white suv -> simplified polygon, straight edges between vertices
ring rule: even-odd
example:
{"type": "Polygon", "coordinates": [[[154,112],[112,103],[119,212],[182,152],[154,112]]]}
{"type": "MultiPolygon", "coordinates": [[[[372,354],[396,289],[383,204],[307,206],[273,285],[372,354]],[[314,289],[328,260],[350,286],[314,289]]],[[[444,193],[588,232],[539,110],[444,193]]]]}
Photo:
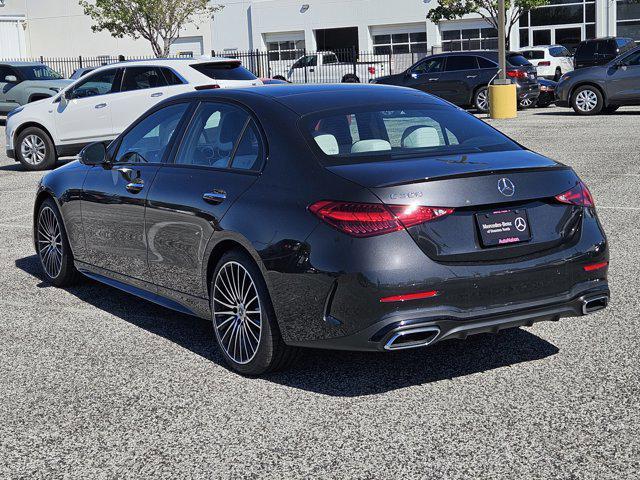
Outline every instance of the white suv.
{"type": "Polygon", "coordinates": [[[164,59],[125,62],[101,67],[82,77],[55,96],[20,107],[7,114],[6,131],[6,145],[7,155],[23,164],[27,170],[41,170],[53,167],[58,157],[75,155],[87,144],[98,141],[108,142],[114,139],[130,124],[151,107],[165,98],[196,89],[240,87],[254,86],[263,83],[236,60],[221,58],[206,59],[164,59]]]}
{"type": "Polygon", "coordinates": [[[558,81],[563,74],[574,70],[573,57],[567,48],[561,45],[551,45],[520,48],[519,52],[537,68],[537,73],[538,77],[542,77],[558,81]]]}

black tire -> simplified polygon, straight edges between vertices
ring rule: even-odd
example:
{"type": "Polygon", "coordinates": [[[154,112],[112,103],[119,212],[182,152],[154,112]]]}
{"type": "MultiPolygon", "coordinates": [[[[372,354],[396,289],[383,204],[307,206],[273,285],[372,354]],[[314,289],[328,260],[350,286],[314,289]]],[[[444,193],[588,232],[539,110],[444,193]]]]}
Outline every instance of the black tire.
{"type": "Polygon", "coordinates": [[[602,110],[602,113],[607,114],[611,114],[615,112],[619,109],[619,105],[610,105],[606,107],[605,106],[602,110]]]}
{"type": "Polygon", "coordinates": [[[581,115],[596,115],[601,112],[604,104],[603,96],[598,88],[591,85],[585,85],[576,89],[571,96],[571,105],[575,112],[581,115]]]}
{"type": "Polygon", "coordinates": [[[46,281],[57,287],[65,287],[76,283],[82,275],[75,269],[73,254],[70,247],[62,218],[55,202],[51,198],[47,198],[41,204],[34,222],[34,227],[37,255],[46,281]],[[54,217],[57,224],[57,231],[52,222],[54,217]],[[59,260],[57,254],[58,249],[60,253],[59,260]],[[56,248],[52,248],[54,243],[56,248]]]}
{"type": "Polygon", "coordinates": [[[548,107],[552,104],[552,100],[550,98],[546,97],[547,98],[539,98],[536,104],[537,107],[544,108],[548,107]]]}
{"type": "Polygon", "coordinates": [[[489,111],[489,106],[488,87],[484,86],[476,91],[473,98],[473,104],[474,108],[480,112],[485,113],[489,111]]]}
{"type": "Polygon", "coordinates": [[[557,82],[560,78],[562,76],[562,72],[560,68],[558,68],[560,67],[556,68],[555,74],[553,80],[557,82]]]}
{"type": "Polygon", "coordinates": [[[57,160],[57,157],[54,145],[48,134],[38,127],[28,127],[17,136],[15,148],[16,157],[26,170],[33,171],[37,171],[50,169],[54,167],[57,160]]]}
{"type": "Polygon", "coordinates": [[[360,83],[360,80],[358,76],[352,73],[348,74],[345,74],[342,79],[342,83],[360,83]]]}
{"type": "Polygon", "coordinates": [[[225,253],[219,261],[213,273],[210,288],[212,319],[216,342],[227,365],[233,370],[246,376],[255,376],[285,368],[297,358],[298,349],[287,345],[283,342],[269,294],[261,272],[254,262],[244,251],[232,250],[225,253]],[[227,289],[230,277],[242,277],[243,291],[240,295],[227,289]],[[258,300],[249,301],[254,295],[258,300]],[[244,345],[245,356],[241,345],[244,345]]]}

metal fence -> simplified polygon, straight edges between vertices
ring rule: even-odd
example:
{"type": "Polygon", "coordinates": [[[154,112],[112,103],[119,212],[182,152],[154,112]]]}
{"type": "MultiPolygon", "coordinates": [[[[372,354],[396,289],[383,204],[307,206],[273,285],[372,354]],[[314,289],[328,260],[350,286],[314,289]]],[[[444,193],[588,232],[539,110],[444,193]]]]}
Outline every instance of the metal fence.
{"type": "MultiPolygon", "coordinates": [[[[411,65],[428,54],[428,52],[392,53],[359,52],[353,48],[327,52],[315,52],[303,50],[265,51],[254,50],[250,51],[211,52],[212,56],[231,58],[240,60],[243,66],[261,78],[280,78],[297,83],[332,83],[344,81],[357,81],[365,83],[374,78],[404,71],[411,65]]],[[[151,56],[145,57],[102,56],[88,57],[84,56],[72,57],[41,57],[31,58],[0,59],[0,61],[28,61],[44,63],[64,76],[69,77],[79,68],[103,66],[125,60],[143,60],[156,58],[151,56]]],[[[434,47],[429,53],[439,53],[439,47],[434,47]]]]}

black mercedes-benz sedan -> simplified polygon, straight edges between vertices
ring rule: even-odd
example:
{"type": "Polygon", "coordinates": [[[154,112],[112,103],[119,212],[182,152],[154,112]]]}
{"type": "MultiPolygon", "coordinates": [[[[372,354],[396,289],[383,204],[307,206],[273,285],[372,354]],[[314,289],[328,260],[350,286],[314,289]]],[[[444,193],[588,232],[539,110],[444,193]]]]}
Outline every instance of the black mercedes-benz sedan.
{"type": "Polygon", "coordinates": [[[216,340],[227,363],[241,373],[255,375],[290,364],[299,347],[383,351],[426,346],[442,340],[590,313],[605,307],[609,301],[607,243],[589,191],[572,169],[526,149],[475,117],[426,93],[399,87],[354,84],[326,86],[276,86],[196,92],[175,97],[149,110],[108,147],[98,143],[85,148],[79,159],[45,175],[38,189],[34,210],[35,245],[46,279],[56,286],[67,286],[82,274],[172,309],[212,320],[216,340]]]}

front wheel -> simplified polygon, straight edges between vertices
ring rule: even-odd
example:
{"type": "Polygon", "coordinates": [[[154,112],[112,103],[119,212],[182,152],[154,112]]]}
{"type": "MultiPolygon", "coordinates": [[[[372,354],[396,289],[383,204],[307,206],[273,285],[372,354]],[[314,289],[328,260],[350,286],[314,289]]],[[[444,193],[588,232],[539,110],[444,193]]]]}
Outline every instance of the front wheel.
{"type": "Polygon", "coordinates": [[[573,94],[571,98],[571,104],[575,112],[581,115],[595,115],[601,112],[603,105],[603,97],[599,90],[595,86],[587,85],[578,88],[573,94]]]}
{"type": "Polygon", "coordinates": [[[58,287],[64,287],[75,283],[80,275],[74,265],[74,260],[60,213],[55,203],[51,198],[47,198],[40,206],[35,221],[35,227],[36,249],[42,270],[48,282],[58,287]]]}
{"type": "Polygon", "coordinates": [[[42,129],[35,127],[28,127],[18,137],[16,143],[16,152],[17,158],[24,168],[30,171],[44,170],[52,168],[55,164],[57,158],[54,145],[50,138],[42,129]]]}
{"type": "Polygon", "coordinates": [[[297,349],[284,344],[279,331],[270,297],[264,280],[260,271],[251,258],[245,252],[233,250],[224,254],[217,265],[212,278],[211,289],[211,307],[215,334],[217,343],[227,364],[234,370],[245,375],[256,375],[283,368],[294,360],[297,349]]]}
{"type": "Polygon", "coordinates": [[[474,96],[474,106],[479,112],[485,113],[489,111],[489,104],[488,87],[482,87],[477,90],[474,96]]]}

